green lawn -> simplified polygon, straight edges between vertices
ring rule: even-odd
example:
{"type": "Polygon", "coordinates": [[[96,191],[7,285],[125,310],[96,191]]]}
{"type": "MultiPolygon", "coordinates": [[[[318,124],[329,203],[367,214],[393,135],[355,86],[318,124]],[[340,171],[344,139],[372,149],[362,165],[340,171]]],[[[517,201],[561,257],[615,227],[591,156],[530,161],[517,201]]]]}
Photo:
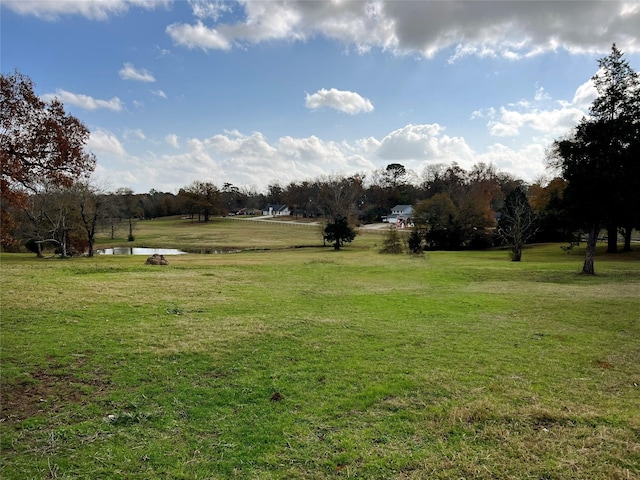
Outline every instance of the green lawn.
{"type": "Polygon", "coordinates": [[[325,248],[287,248],[322,245],[317,228],[219,219],[208,225],[163,219],[138,223],[135,245],[187,248],[254,248],[239,254],[174,256],[167,267],[145,266],[142,257],[106,256],[78,259],[38,259],[26,254],[1,254],[1,366],[0,477],[4,479],[47,478],[199,478],[320,479],[330,478],[405,479],[450,478],[623,479],[640,477],[640,252],[596,257],[596,277],[581,276],[581,250],[567,255],[556,244],[525,249],[522,263],[509,262],[507,251],[430,252],[421,257],[380,255],[381,234],[364,233],[342,251],[325,248]]]}

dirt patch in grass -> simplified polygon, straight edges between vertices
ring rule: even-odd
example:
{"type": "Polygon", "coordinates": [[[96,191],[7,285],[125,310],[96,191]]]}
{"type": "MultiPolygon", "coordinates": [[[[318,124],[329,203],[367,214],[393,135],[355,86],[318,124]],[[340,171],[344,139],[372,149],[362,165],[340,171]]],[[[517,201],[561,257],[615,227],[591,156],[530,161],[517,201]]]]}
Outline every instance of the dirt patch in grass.
{"type": "Polygon", "coordinates": [[[0,421],[13,422],[22,421],[29,418],[51,412],[55,413],[63,410],[70,404],[84,405],[95,400],[97,396],[101,396],[110,387],[110,382],[101,375],[96,375],[91,378],[81,378],[75,375],[66,373],[54,373],[41,369],[30,373],[23,381],[12,384],[3,384],[0,390],[0,421]]]}

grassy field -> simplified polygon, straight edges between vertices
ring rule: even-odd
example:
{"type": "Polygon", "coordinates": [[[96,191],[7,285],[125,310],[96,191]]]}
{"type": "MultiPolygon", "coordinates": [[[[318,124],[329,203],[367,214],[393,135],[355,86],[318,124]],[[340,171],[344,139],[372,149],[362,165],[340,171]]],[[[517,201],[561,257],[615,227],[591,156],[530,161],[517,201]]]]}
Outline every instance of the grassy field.
{"type": "Polygon", "coordinates": [[[509,262],[507,251],[431,252],[419,257],[380,255],[381,234],[365,233],[339,253],[329,248],[288,248],[321,245],[318,228],[220,219],[207,225],[172,219],[141,222],[135,231],[137,246],[254,250],[236,254],[171,256],[167,267],[149,266],[138,256],[102,256],[78,259],[37,259],[31,254],[1,254],[1,366],[0,477],[4,479],[53,478],[316,479],[339,478],[394,479],[618,479],[640,478],[640,252],[596,257],[596,277],[580,276],[581,249],[568,255],[555,244],[525,249],[522,263],[509,262]]]}

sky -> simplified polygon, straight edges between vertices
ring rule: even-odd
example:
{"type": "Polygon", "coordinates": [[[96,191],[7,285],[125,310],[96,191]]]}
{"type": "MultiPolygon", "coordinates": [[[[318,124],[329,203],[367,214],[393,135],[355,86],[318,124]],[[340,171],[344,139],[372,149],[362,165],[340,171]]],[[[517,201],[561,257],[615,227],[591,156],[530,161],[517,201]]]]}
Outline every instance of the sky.
{"type": "Polygon", "coordinates": [[[584,117],[597,93],[590,79],[598,71],[598,59],[608,55],[614,42],[634,69],[640,72],[640,1],[333,1],[75,0],[0,0],[0,65],[3,75],[19,71],[34,80],[36,93],[46,100],[57,98],[92,131],[86,147],[98,158],[93,181],[112,191],[125,186],[141,194],[153,190],[176,193],[196,180],[264,192],[271,183],[281,185],[333,175],[365,174],[368,178],[391,163],[400,163],[420,179],[429,165],[458,163],[464,170],[482,162],[530,183],[552,175],[545,167],[545,153],[552,141],[565,135],[584,117]]]}

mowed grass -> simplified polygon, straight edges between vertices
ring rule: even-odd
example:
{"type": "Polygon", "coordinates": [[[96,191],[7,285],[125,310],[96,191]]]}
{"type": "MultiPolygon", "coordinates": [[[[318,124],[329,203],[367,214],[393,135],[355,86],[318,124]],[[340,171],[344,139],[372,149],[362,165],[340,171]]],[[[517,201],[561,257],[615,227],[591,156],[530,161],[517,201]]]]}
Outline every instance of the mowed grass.
{"type": "Polygon", "coordinates": [[[381,234],[363,234],[343,250],[285,247],[322,245],[314,228],[224,220],[202,226],[179,220],[155,220],[138,224],[135,241],[147,246],[269,248],[236,254],[171,256],[167,267],[145,266],[143,257],[109,256],[64,260],[39,260],[30,255],[2,254],[2,260],[0,478],[49,478],[236,478],[285,479],[367,478],[376,479],[476,478],[623,479],[640,477],[640,253],[597,256],[595,277],[580,276],[581,252],[566,254],[556,244],[525,249],[522,263],[510,263],[506,251],[462,252],[431,252],[419,257],[378,254],[381,234]]]}
{"type": "Polygon", "coordinates": [[[287,248],[322,245],[322,227],[319,223],[296,223],[279,220],[256,221],[250,217],[222,218],[216,217],[207,223],[173,217],[137,222],[134,231],[135,242],[126,242],[126,235],[113,241],[105,237],[98,238],[98,246],[146,246],[160,248],[180,248],[195,253],[208,250],[231,251],[239,249],[283,249],[287,248]]]}

